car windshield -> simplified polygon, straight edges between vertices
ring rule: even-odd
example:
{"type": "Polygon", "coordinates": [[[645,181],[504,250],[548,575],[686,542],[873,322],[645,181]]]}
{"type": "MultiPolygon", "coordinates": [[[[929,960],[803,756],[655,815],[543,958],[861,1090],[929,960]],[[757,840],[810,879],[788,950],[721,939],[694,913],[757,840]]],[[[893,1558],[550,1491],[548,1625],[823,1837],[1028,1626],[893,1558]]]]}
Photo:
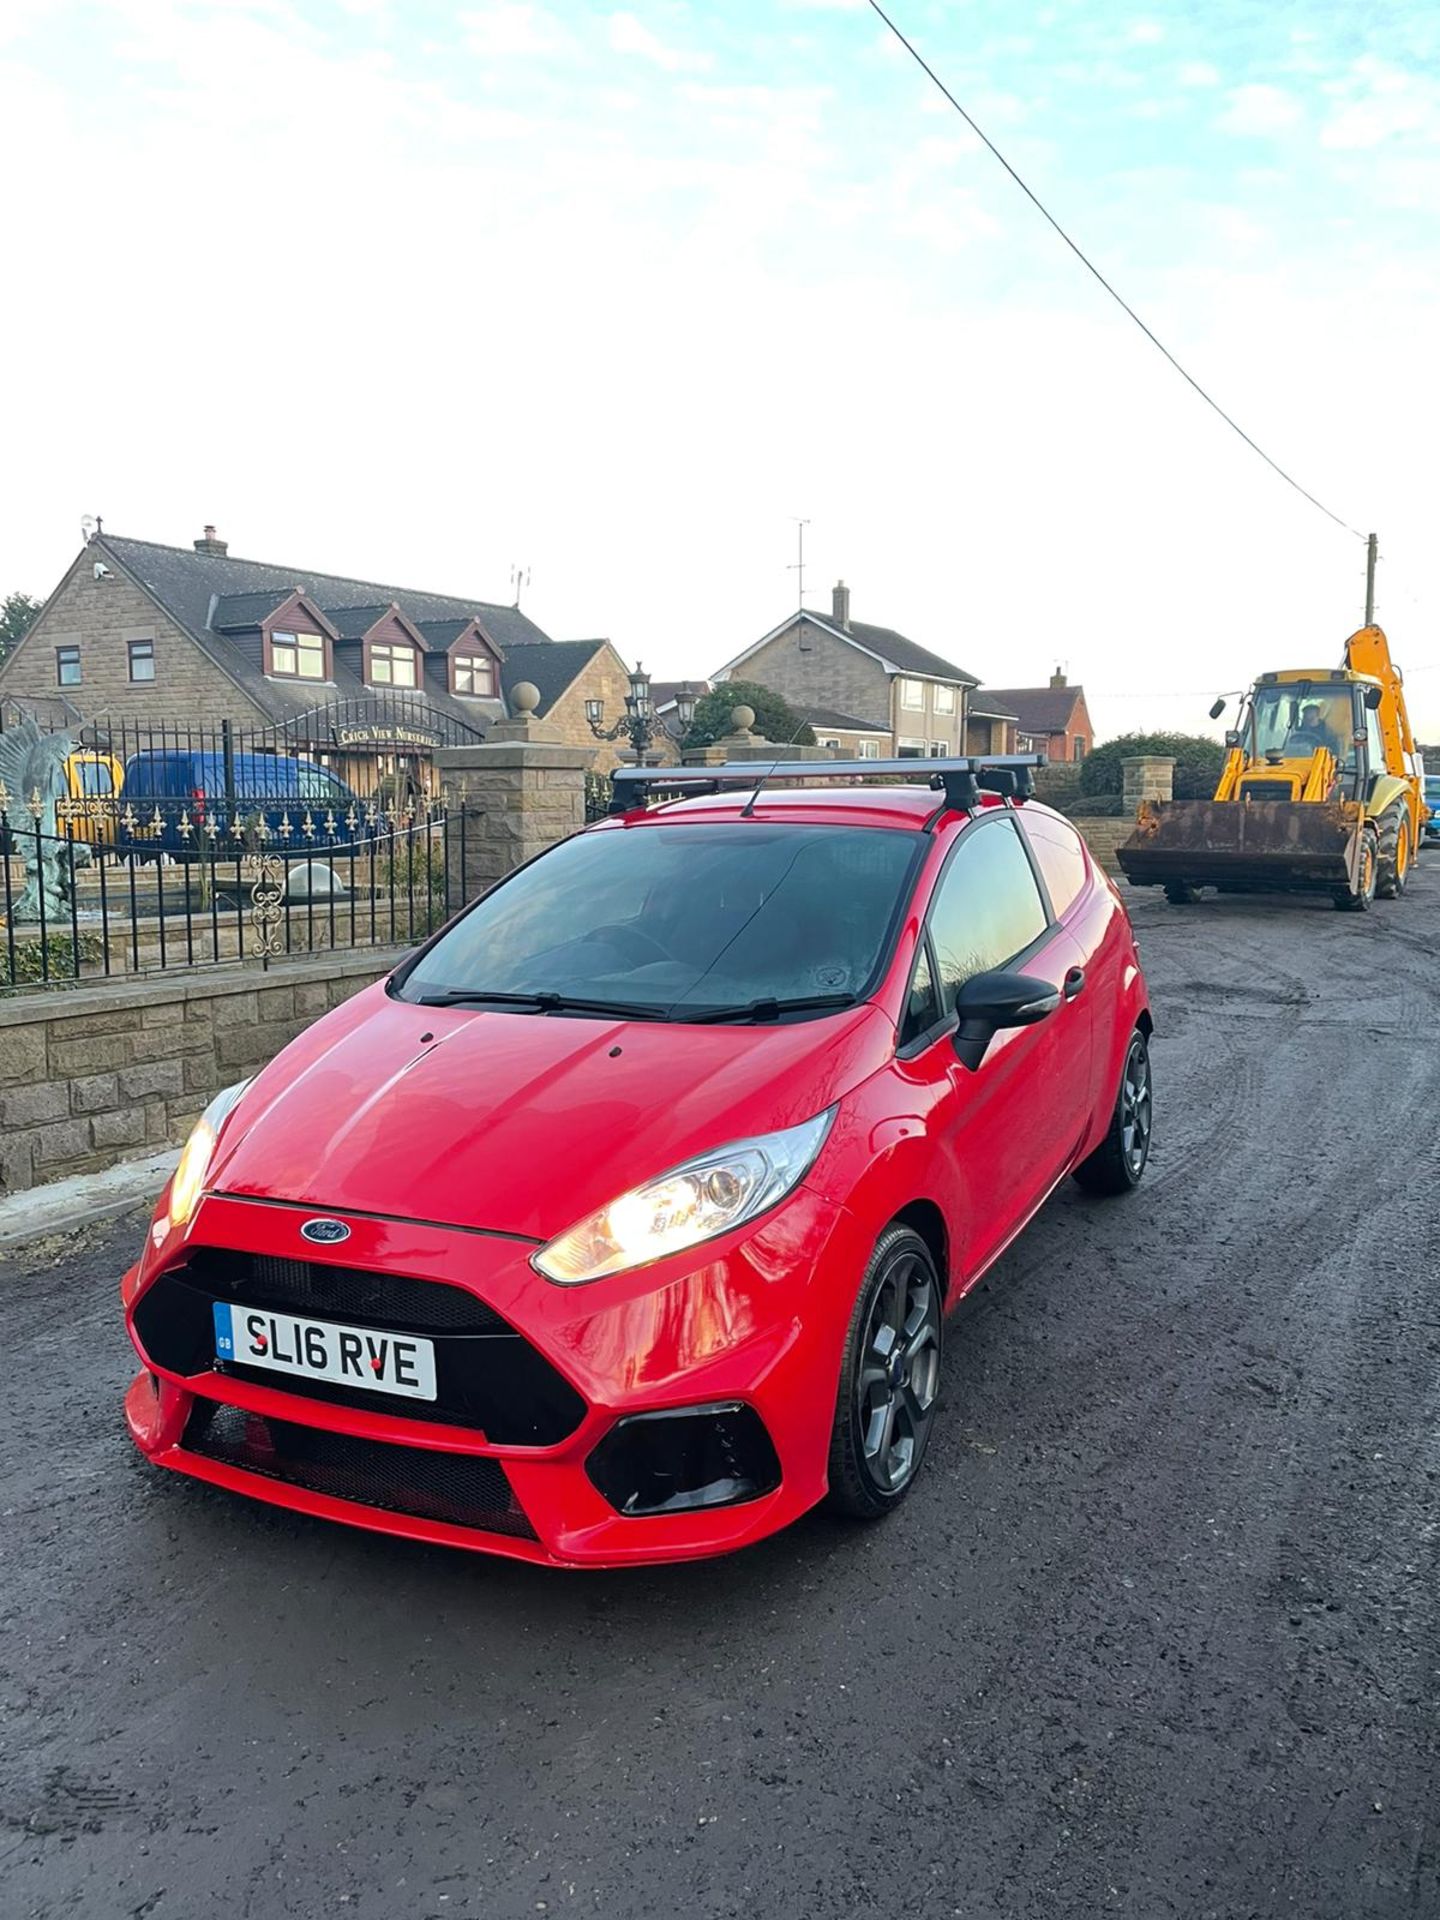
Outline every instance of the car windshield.
{"type": "Polygon", "coordinates": [[[554,999],[534,1011],[565,1011],[561,1001],[584,999],[592,1012],[618,1006],[677,1021],[725,1011],[774,1018],[791,1001],[840,1005],[865,993],[882,963],[920,837],[889,829],[806,826],[739,821],[726,824],[673,824],[593,831],[562,843],[486,896],[417,961],[398,990],[408,1000],[494,995],[554,999]]]}
{"type": "Polygon", "coordinates": [[[1344,760],[1354,728],[1349,690],[1316,689],[1303,682],[1257,689],[1254,699],[1255,752],[1258,758],[1274,752],[1295,758],[1308,758],[1320,747],[1328,748],[1337,758],[1344,760]]]}

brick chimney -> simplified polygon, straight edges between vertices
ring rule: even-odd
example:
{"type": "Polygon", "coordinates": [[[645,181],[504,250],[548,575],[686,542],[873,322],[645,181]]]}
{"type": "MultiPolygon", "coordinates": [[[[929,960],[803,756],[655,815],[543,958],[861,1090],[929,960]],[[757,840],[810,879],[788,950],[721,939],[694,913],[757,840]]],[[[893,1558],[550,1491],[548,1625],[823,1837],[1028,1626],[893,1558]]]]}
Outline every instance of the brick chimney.
{"type": "Polygon", "coordinates": [[[832,615],[834,623],[843,630],[848,631],[850,627],[850,590],[841,579],[836,583],[832,591],[832,615]]]}
{"type": "Polygon", "coordinates": [[[203,536],[193,542],[194,549],[197,553],[212,557],[225,557],[228,552],[228,542],[218,539],[215,526],[208,524],[203,528],[203,536]]]}
{"type": "Polygon", "coordinates": [[[1049,686],[1053,690],[1063,689],[1067,687],[1067,679],[1065,674],[1058,665],[1050,678],[1049,686]]]}

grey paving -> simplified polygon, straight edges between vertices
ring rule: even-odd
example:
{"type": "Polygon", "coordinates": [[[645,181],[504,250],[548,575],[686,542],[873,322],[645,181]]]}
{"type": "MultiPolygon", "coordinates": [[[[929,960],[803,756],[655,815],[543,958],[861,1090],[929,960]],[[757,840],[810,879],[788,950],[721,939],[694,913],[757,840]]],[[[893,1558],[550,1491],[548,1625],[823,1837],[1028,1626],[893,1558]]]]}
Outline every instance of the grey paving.
{"type": "Polygon", "coordinates": [[[293,1519],[150,1471],[129,1455],[117,1408],[127,1369],[114,1283],[140,1232],[132,1218],[11,1263],[0,1296],[7,1391],[0,1461],[4,1569],[0,1581],[0,1909],[7,1916],[487,1916],[962,1916],[966,1919],[1431,1920],[1440,1910],[1437,1850],[1440,1305],[1436,1268],[1440,1075],[1440,863],[1405,900],[1352,919],[1327,907],[1218,902],[1190,911],[1136,907],[1157,1004],[1158,1145],[1148,1184],[1127,1203],[1058,1197],[960,1318],[948,1352],[944,1423],[922,1488],[885,1528],[852,1534],[816,1518],[752,1553],[710,1566],[618,1576],[552,1576],[293,1519]]]}

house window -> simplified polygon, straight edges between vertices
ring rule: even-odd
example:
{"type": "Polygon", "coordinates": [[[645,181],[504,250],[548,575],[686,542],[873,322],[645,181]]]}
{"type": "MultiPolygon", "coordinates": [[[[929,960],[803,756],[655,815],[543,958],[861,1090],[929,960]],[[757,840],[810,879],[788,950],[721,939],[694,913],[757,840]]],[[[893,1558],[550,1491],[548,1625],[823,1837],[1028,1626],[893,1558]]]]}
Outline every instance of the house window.
{"type": "Polygon", "coordinates": [[[152,683],[155,679],[155,659],[154,642],[150,638],[128,641],[128,674],[131,683],[152,683]]]}
{"type": "Polygon", "coordinates": [[[56,648],[57,682],[62,687],[80,685],[82,680],[80,653],[79,645],[65,645],[56,648]]]}
{"type": "Polygon", "coordinates": [[[1084,759],[1086,751],[1086,744],[1083,736],[1074,736],[1072,743],[1072,759],[1077,762],[1084,759]]]}
{"type": "Polygon", "coordinates": [[[842,750],[842,744],[841,740],[834,738],[825,738],[820,740],[818,744],[823,747],[837,752],[842,750]]]}
{"type": "Polygon", "coordinates": [[[955,687],[946,685],[936,685],[934,689],[934,711],[938,714],[952,715],[955,711],[955,687]]]}
{"type": "Polygon", "coordinates": [[[920,758],[927,757],[927,744],[924,740],[902,736],[898,742],[898,758],[920,758]]]}
{"type": "Polygon", "coordinates": [[[487,654],[453,656],[454,693],[482,697],[493,697],[495,693],[495,681],[494,662],[487,654]]]}
{"type": "Polygon", "coordinates": [[[931,740],[928,750],[930,757],[941,757],[945,754],[946,743],[938,740],[931,740]]]}
{"type": "Polygon", "coordinates": [[[323,637],[318,634],[274,631],[271,636],[271,675],[320,681],[325,679],[325,646],[323,637]]]}
{"type": "Polygon", "coordinates": [[[900,682],[900,702],[902,707],[909,710],[924,711],[924,688],[922,683],[916,680],[902,678],[900,682]]]}
{"type": "Polygon", "coordinates": [[[373,643],[370,649],[370,680],[372,684],[413,688],[416,684],[416,663],[415,650],[405,643],[373,643]]]}
{"type": "Polygon", "coordinates": [[[857,749],[857,757],[863,759],[876,759],[880,758],[879,742],[872,739],[863,739],[858,742],[857,749]]]}

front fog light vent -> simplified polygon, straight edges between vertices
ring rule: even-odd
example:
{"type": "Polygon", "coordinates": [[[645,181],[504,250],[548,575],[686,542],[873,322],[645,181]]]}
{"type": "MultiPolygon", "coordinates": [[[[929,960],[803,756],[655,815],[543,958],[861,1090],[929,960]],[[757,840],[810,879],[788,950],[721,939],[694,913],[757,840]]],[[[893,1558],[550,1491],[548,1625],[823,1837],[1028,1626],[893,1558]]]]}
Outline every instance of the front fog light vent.
{"type": "Polygon", "coordinates": [[[621,1514],[635,1517],[684,1512],[740,1504],[770,1492],[780,1483],[780,1469],[774,1446],[757,1412],[740,1402],[640,1414],[621,1420],[597,1445],[586,1464],[589,1476],[601,1495],[621,1514]]]}

